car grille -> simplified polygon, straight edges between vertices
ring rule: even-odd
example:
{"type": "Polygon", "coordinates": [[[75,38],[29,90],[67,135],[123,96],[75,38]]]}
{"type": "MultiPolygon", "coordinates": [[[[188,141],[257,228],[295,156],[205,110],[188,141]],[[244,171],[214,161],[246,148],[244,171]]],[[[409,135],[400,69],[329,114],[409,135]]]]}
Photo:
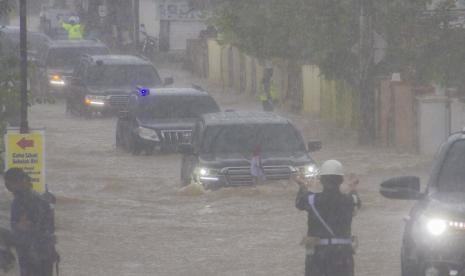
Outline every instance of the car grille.
{"type": "Polygon", "coordinates": [[[127,95],[111,95],[108,99],[108,103],[113,107],[122,108],[126,107],[129,99],[129,96],[127,95]]]}
{"type": "MultiPolygon", "coordinates": [[[[249,185],[253,184],[253,178],[250,171],[250,167],[231,167],[224,170],[227,181],[229,185],[236,186],[240,186],[249,185]]],[[[264,166],[265,176],[266,174],[266,180],[289,180],[291,173],[291,168],[288,166],[264,166]]]]}
{"type": "Polygon", "coordinates": [[[162,130],[161,133],[163,141],[164,144],[169,145],[190,144],[191,142],[192,134],[192,130],[162,130]]]}

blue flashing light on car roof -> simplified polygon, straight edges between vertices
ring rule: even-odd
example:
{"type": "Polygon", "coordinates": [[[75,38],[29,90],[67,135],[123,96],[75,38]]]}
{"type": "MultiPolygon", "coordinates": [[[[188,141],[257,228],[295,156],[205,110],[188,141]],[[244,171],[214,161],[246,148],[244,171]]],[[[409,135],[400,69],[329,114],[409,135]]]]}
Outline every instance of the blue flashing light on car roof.
{"type": "Polygon", "coordinates": [[[150,95],[150,89],[142,87],[139,87],[137,88],[140,95],[141,96],[146,96],[150,95]]]}

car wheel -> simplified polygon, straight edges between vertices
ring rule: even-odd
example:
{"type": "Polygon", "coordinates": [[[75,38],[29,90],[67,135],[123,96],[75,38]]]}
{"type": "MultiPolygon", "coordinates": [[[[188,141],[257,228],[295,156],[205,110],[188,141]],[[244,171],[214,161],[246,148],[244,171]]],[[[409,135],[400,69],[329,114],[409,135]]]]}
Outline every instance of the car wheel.
{"type": "Polygon", "coordinates": [[[152,146],[147,146],[145,149],[146,156],[147,155],[153,155],[154,151],[154,147],[152,146]]]}
{"type": "Polygon", "coordinates": [[[191,158],[183,155],[182,160],[180,173],[181,183],[182,186],[186,186],[190,184],[191,184],[193,171],[195,166],[195,164],[191,158]]]}
{"type": "Polygon", "coordinates": [[[72,114],[72,107],[70,102],[67,98],[66,103],[66,114],[72,114]]]}
{"type": "Polygon", "coordinates": [[[190,174],[187,174],[186,170],[183,166],[181,169],[181,186],[184,187],[190,184],[191,184],[191,180],[192,178],[190,174]]]}
{"type": "Polygon", "coordinates": [[[165,154],[169,153],[170,151],[170,147],[166,145],[162,145],[164,144],[160,145],[160,153],[165,154]]]}
{"type": "Polygon", "coordinates": [[[401,275],[404,276],[420,276],[419,273],[418,265],[412,261],[409,261],[405,255],[405,250],[406,249],[402,248],[401,253],[401,275]]]}
{"type": "Polygon", "coordinates": [[[115,137],[115,145],[117,149],[120,149],[124,147],[122,146],[124,146],[119,133],[121,133],[117,130],[115,137]]]}
{"type": "Polygon", "coordinates": [[[134,137],[130,137],[129,140],[129,146],[128,148],[130,153],[132,153],[134,155],[140,155],[141,151],[141,146],[136,140],[134,137]]]}
{"type": "Polygon", "coordinates": [[[215,191],[219,189],[220,188],[217,183],[204,183],[203,186],[205,190],[215,191]]]}

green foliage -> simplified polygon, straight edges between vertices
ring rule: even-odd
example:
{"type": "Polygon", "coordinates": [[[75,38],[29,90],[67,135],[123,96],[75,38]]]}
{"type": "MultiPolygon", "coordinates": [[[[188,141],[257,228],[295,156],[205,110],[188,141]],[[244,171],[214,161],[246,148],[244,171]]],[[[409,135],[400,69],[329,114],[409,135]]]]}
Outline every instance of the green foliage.
{"type": "MultiPolygon", "coordinates": [[[[15,49],[8,42],[8,40],[2,39],[2,34],[0,28],[0,136],[2,136],[5,128],[7,119],[19,114],[20,105],[19,92],[19,60],[16,54],[14,53],[15,49]]],[[[8,13],[10,9],[10,4],[8,0],[0,0],[0,15],[8,13]]]]}
{"type": "Polygon", "coordinates": [[[357,27],[357,21],[354,16],[353,1],[317,0],[296,0],[292,1],[270,0],[225,0],[214,13],[213,22],[224,36],[226,42],[234,44],[247,53],[262,59],[283,58],[302,63],[309,62],[318,64],[325,75],[336,78],[354,78],[353,68],[357,61],[356,56],[350,50],[358,40],[357,27]]]}
{"type": "Polygon", "coordinates": [[[383,37],[387,43],[386,55],[382,63],[370,69],[379,74],[389,74],[393,72],[401,72],[403,78],[423,83],[439,82],[443,85],[465,87],[465,46],[465,28],[452,28],[450,22],[454,20],[454,1],[445,0],[434,13],[426,13],[426,6],[430,0],[297,0],[287,1],[277,0],[223,0],[215,12],[212,21],[224,36],[226,43],[231,43],[248,53],[261,59],[284,58],[299,62],[312,63],[318,65],[325,76],[331,79],[342,79],[356,85],[360,76],[360,57],[372,55],[373,49],[360,49],[360,3],[364,3],[372,24],[371,28],[383,37]]]}

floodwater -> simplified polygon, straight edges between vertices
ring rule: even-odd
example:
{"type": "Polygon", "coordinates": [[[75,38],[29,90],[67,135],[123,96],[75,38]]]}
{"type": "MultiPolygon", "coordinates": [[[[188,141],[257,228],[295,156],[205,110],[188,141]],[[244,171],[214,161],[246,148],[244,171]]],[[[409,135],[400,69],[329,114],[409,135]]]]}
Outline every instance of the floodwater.
{"type": "MultiPolygon", "coordinates": [[[[303,275],[304,263],[304,249],[298,244],[306,231],[306,214],[293,207],[298,185],[291,183],[277,183],[267,186],[224,189],[214,192],[180,191],[180,154],[155,154],[151,156],[135,156],[115,149],[115,118],[82,119],[65,114],[65,105],[60,102],[52,105],[33,105],[30,112],[30,126],[46,128],[47,183],[59,199],[56,207],[58,247],[62,257],[61,274],[66,276],[109,275],[133,276],[146,275],[188,276],[275,275],[288,276],[303,275]]],[[[377,193],[379,182],[391,176],[410,174],[420,175],[424,184],[429,158],[397,153],[384,149],[356,147],[351,133],[325,127],[322,121],[312,118],[287,114],[304,133],[306,139],[322,139],[324,148],[313,156],[319,162],[330,157],[340,159],[350,171],[360,175],[359,191],[363,201],[363,207],[354,221],[353,233],[359,236],[360,246],[356,255],[356,275],[365,276],[372,275],[399,276],[399,253],[403,223],[402,219],[413,202],[386,200],[377,193]]],[[[259,105],[250,97],[222,92],[206,85],[223,108],[244,109],[258,109],[259,105]]],[[[173,75],[177,84],[203,83],[176,68],[170,67],[161,70],[164,75],[173,75]]],[[[0,189],[0,197],[11,199],[2,185],[0,189]]],[[[6,225],[8,217],[3,209],[0,218],[6,225]]]]}

